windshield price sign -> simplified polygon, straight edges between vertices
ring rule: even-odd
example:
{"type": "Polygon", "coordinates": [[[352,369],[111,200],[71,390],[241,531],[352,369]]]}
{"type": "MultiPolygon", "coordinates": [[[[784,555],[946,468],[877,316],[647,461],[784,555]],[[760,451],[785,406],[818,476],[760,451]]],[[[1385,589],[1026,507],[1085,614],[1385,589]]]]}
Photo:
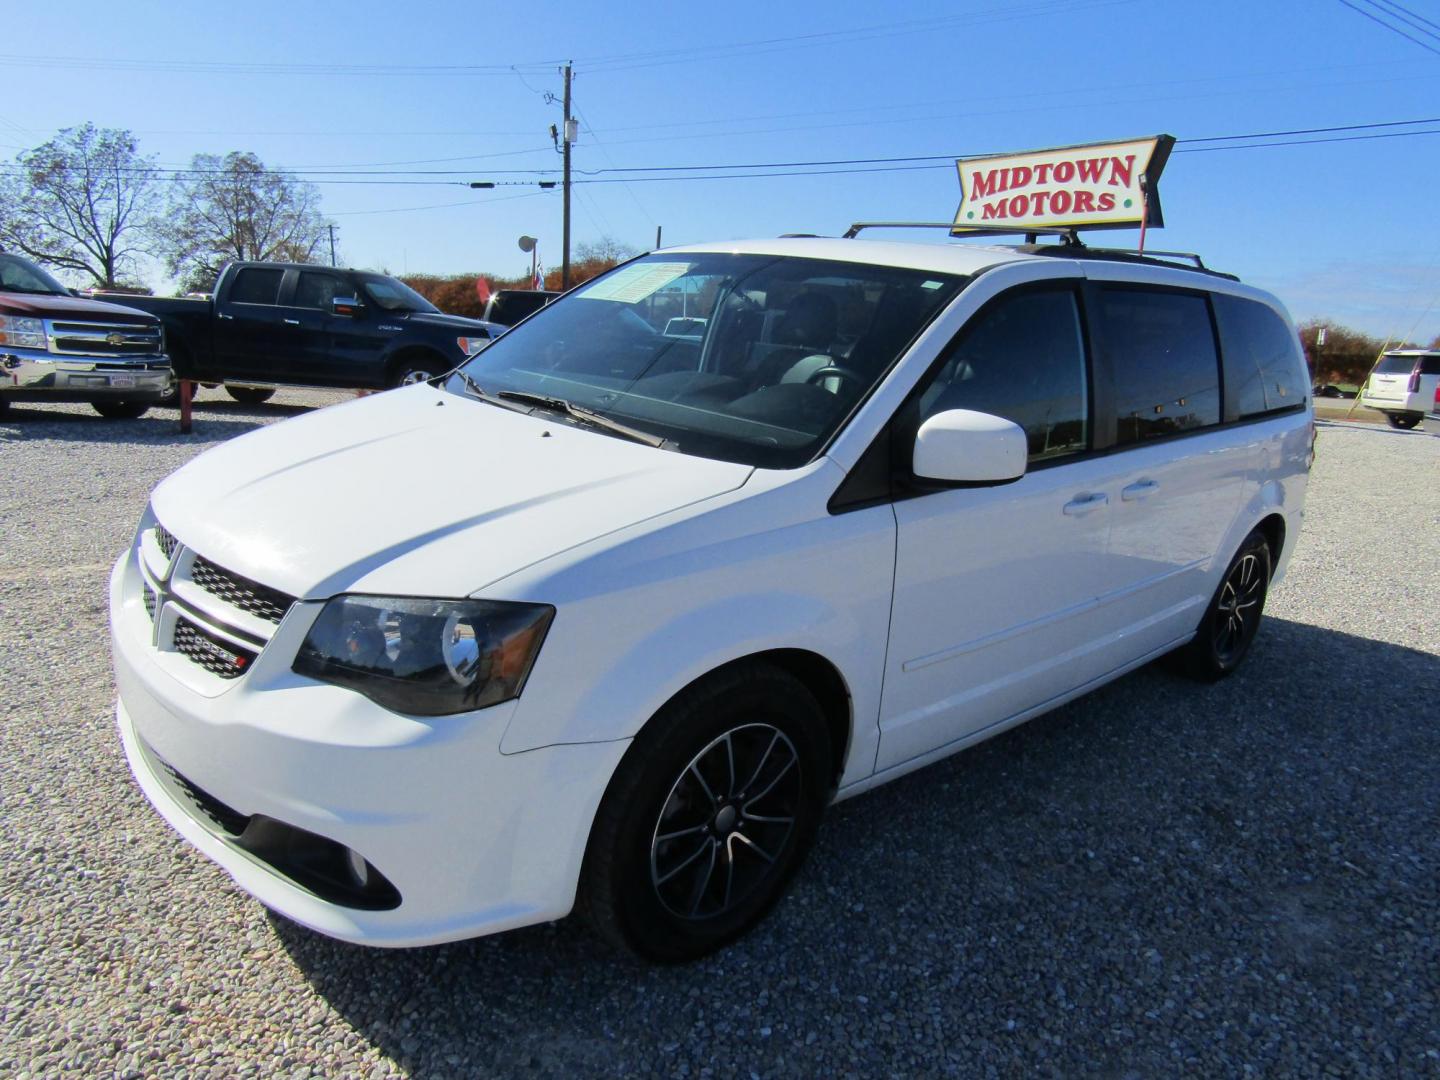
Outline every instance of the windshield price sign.
{"type": "Polygon", "coordinates": [[[1170,135],[1123,142],[1090,144],[1008,155],[999,155],[956,160],[962,194],[952,233],[1001,228],[1023,231],[1029,228],[1116,228],[1163,225],[1157,183],[1175,140],[1170,135]]]}

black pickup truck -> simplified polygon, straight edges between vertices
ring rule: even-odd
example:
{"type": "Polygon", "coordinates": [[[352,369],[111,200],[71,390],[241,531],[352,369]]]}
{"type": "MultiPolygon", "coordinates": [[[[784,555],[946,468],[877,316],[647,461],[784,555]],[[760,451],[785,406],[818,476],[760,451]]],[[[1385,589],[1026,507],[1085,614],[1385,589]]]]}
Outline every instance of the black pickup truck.
{"type": "Polygon", "coordinates": [[[223,268],[211,296],[198,298],[125,297],[125,304],[157,315],[164,323],[169,354],[177,376],[208,384],[225,384],[232,397],[249,404],[267,399],[278,385],[376,389],[411,383],[449,371],[505,329],[483,321],[443,314],[415,291],[392,277],[372,272],[304,264],[236,262],[223,268]]]}

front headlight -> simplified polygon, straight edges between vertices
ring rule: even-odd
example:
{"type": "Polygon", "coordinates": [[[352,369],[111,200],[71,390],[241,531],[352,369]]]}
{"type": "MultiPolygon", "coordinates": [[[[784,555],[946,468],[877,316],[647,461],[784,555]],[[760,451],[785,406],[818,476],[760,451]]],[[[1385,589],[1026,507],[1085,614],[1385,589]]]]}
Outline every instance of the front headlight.
{"type": "Polygon", "coordinates": [[[346,595],[329,600],[312,627],[293,664],[295,673],[355,690],[387,708],[412,715],[439,716],[478,709],[518,697],[554,615],[553,606],[480,600],[461,601],[346,595]]]}
{"type": "Polygon", "coordinates": [[[0,315],[0,345],[7,345],[38,349],[49,349],[42,319],[37,318],[8,316],[0,315]]]}

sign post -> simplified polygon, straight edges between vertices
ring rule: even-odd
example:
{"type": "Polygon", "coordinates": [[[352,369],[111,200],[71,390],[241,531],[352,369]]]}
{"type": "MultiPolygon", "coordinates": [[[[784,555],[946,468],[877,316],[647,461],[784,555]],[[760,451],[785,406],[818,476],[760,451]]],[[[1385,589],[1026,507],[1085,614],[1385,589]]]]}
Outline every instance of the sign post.
{"type": "Polygon", "coordinates": [[[1002,229],[1023,233],[1031,230],[1140,228],[1142,251],[1146,229],[1164,227],[1157,183],[1176,139],[1161,135],[1122,142],[1089,144],[1028,152],[956,160],[962,195],[950,233],[956,236],[1002,229]]]}

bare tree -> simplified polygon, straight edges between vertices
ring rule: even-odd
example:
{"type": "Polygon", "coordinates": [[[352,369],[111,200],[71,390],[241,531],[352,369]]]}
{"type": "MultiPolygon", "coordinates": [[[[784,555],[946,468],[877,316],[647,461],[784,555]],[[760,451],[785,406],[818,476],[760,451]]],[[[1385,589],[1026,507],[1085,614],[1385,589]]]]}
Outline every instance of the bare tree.
{"type": "Polygon", "coordinates": [[[98,286],[114,286],[120,274],[133,268],[135,255],[144,250],[149,219],[158,202],[159,180],[153,160],[139,154],[134,136],[128,131],[98,128],[89,123],[60,131],[52,140],[17,157],[19,168],[6,177],[7,192],[0,199],[0,239],[31,257],[60,270],[89,276],[98,286]]]}
{"type": "Polygon", "coordinates": [[[613,265],[637,255],[639,250],[610,236],[603,236],[596,240],[577,244],[573,262],[580,263],[607,263],[613,265]]]}
{"type": "Polygon", "coordinates": [[[161,251],[170,273],[180,279],[186,289],[207,289],[227,261],[313,261],[327,233],[327,223],[321,213],[318,189],[282,170],[268,168],[252,153],[231,152],[222,158],[216,155],[194,155],[189,169],[176,174],[166,220],[157,228],[161,251]]]}

